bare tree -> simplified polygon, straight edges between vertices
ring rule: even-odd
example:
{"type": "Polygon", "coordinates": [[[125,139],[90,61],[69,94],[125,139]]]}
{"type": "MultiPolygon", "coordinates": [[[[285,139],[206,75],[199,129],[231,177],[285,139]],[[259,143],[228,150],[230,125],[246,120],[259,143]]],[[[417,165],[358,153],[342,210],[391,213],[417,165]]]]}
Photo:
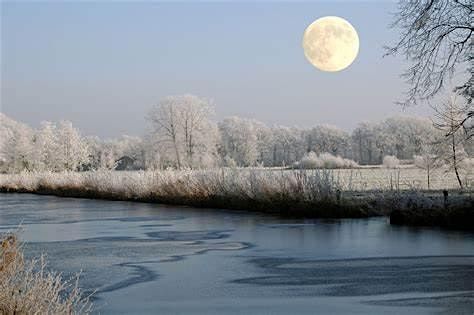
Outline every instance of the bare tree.
{"type": "Polygon", "coordinates": [[[437,147],[434,143],[427,143],[422,145],[422,147],[420,155],[414,155],[414,163],[416,167],[426,170],[427,180],[427,188],[430,189],[430,179],[431,171],[436,168],[442,166],[442,159],[440,159],[440,155],[439,151],[437,147]]]}
{"type": "Polygon", "coordinates": [[[438,144],[440,145],[441,151],[445,151],[443,155],[445,159],[454,171],[460,187],[462,190],[463,186],[459,173],[459,167],[463,156],[459,153],[463,153],[462,143],[465,139],[459,136],[457,131],[459,131],[459,123],[463,118],[463,111],[457,103],[454,97],[450,100],[443,103],[441,108],[435,108],[437,121],[434,124],[435,127],[443,132],[445,136],[438,144]]]}
{"type": "Polygon", "coordinates": [[[191,95],[182,95],[178,96],[170,96],[165,98],[156,106],[151,109],[147,117],[153,127],[152,136],[160,146],[161,156],[169,156],[167,149],[171,149],[175,165],[179,169],[184,166],[191,167],[210,163],[203,158],[210,159],[216,150],[216,128],[215,124],[211,122],[210,118],[213,112],[210,101],[191,95]]]}
{"type": "Polygon", "coordinates": [[[177,168],[180,169],[182,165],[180,155],[180,151],[178,145],[178,114],[176,108],[179,104],[175,97],[167,97],[156,106],[151,109],[147,117],[151,123],[153,128],[153,132],[159,137],[159,141],[164,145],[170,144],[174,151],[177,168]]]}
{"type": "Polygon", "coordinates": [[[401,29],[401,36],[397,44],[393,47],[387,47],[387,55],[402,54],[411,62],[411,66],[402,74],[410,86],[405,100],[400,103],[407,106],[415,104],[420,100],[428,100],[438,93],[445,84],[447,80],[452,78],[457,65],[467,63],[468,77],[466,82],[456,87],[455,91],[466,98],[467,104],[463,111],[463,118],[459,121],[455,131],[463,127],[468,137],[472,137],[473,126],[471,121],[474,115],[474,111],[472,106],[474,73],[473,38],[474,25],[473,21],[474,3],[470,0],[400,0],[392,27],[401,29]]]}
{"type": "Polygon", "coordinates": [[[196,153],[201,154],[206,153],[203,151],[207,151],[209,142],[205,140],[214,140],[214,134],[217,130],[210,121],[209,118],[214,115],[214,111],[210,101],[189,95],[186,95],[181,98],[182,103],[179,112],[180,119],[179,120],[180,126],[183,131],[184,139],[185,154],[188,166],[192,167],[195,162],[196,153]]]}

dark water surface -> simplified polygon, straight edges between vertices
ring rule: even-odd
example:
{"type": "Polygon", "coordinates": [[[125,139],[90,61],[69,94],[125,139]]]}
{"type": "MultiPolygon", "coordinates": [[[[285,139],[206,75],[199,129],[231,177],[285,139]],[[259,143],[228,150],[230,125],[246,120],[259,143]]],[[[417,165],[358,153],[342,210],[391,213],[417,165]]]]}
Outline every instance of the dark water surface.
{"type": "Polygon", "coordinates": [[[82,287],[97,290],[94,303],[100,314],[141,314],[146,313],[169,314],[347,314],[474,314],[474,233],[390,226],[386,218],[329,220],[285,220],[265,215],[234,211],[203,209],[125,202],[104,201],[21,194],[0,194],[0,232],[15,228],[22,222],[27,255],[47,254],[51,267],[67,275],[83,270],[82,287]]]}

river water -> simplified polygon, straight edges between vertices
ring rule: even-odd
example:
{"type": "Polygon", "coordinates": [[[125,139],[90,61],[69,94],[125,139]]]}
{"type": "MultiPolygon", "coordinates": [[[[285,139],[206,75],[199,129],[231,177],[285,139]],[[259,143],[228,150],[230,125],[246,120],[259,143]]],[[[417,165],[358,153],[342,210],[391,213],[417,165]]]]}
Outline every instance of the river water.
{"type": "Polygon", "coordinates": [[[218,209],[205,209],[127,202],[106,201],[20,194],[0,194],[0,232],[15,229],[20,223],[23,228],[22,237],[27,255],[47,254],[50,267],[69,275],[82,270],[81,286],[87,290],[95,289],[94,302],[96,312],[103,314],[308,314],[474,314],[474,233],[421,228],[390,226],[387,218],[322,220],[290,220],[259,214],[218,209]]]}

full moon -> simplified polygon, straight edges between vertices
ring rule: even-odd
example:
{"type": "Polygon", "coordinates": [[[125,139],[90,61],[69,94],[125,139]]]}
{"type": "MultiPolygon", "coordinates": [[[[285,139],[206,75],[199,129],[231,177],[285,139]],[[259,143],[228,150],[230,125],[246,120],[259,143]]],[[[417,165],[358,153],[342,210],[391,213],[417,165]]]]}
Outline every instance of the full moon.
{"type": "Polygon", "coordinates": [[[323,71],[334,72],[342,70],[348,67],[356,59],[359,49],[359,38],[357,32],[349,22],[342,18],[334,16],[327,16],[318,19],[308,26],[305,31],[303,37],[303,44],[304,53],[309,62],[317,68],[323,71]]]}

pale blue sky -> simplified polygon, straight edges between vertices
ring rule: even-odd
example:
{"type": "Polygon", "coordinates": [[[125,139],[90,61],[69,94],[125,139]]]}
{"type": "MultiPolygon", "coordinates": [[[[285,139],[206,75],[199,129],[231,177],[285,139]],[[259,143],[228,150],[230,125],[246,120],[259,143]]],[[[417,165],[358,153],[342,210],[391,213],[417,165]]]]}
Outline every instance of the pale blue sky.
{"type": "MultiPolygon", "coordinates": [[[[165,96],[189,93],[214,99],[218,119],[231,115],[250,117],[272,124],[296,125],[304,127],[327,122],[351,130],[359,121],[380,119],[402,112],[393,102],[402,97],[404,85],[399,76],[403,68],[401,58],[383,57],[383,45],[395,42],[398,33],[388,28],[396,3],[381,1],[367,2],[341,1],[302,3],[286,2],[194,3],[124,2],[3,2],[1,6],[1,111],[10,116],[36,126],[43,120],[69,119],[86,133],[109,137],[125,133],[139,135],[144,131],[144,116],[148,108],[165,96]],[[360,39],[359,57],[348,69],[337,73],[326,73],[317,70],[306,61],[301,46],[302,32],[314,19],[327,15],[337,15],[346,19],[357,29],[360,39]]],[[[426,107],[419,107],[407,113],[429,114],[426,107]]]]}

